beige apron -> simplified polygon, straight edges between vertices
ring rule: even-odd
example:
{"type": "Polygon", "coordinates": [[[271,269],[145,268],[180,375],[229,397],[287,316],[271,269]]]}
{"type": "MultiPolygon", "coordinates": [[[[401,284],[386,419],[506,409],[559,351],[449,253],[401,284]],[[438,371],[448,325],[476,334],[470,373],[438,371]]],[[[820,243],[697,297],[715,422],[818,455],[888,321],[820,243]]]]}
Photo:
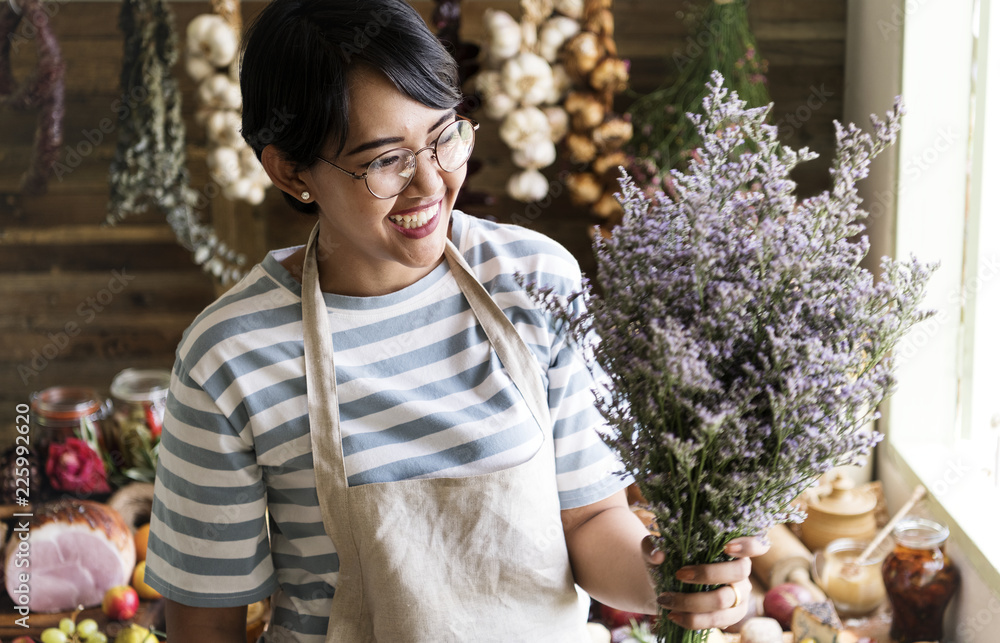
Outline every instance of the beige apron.
{"type": "Polygon", "coordinates": [[[468,477],[420,479],[348,487],[342,450],[331,332],[325,304],[319,285],[315,249],[319,223],[309,238],[303,272],[303,317],[309,417],[317,491],[325,529],[336,547],[340,565],[326,643],[440,643],[450,641],[477,643],[578,643],[588,640],[584,615],[573,581],[561,525],[549,413],[539,367],[533,355],[449,240],[445,251],[450,268],[501,361],[543,431],[543,445],[529,461],[501,471],[468,477]]]}

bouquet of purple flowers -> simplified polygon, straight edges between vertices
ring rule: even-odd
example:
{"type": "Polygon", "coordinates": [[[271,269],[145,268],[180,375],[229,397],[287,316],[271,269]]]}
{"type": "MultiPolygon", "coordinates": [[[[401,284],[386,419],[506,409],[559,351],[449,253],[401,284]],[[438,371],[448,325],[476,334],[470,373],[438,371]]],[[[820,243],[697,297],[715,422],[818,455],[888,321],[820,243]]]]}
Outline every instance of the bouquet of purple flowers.
{"type": "MultiPolygon", "coordinates": [[[[586,298],[588,313],[574,316],[550,291],[532,290],[568,327],[575,340],[586,347],[605,390],[594,391],[601,411],[613,432],[606,436],[649,503],[667,560],[655,574],[658,592],[702,590],[675,580],[674,572],[683,565],[723,560],[723,546],[735,537],[761,533],[778,523],[800,519],[791,502],[832,466],[860,462],[881,437],[864,430],[894,385],[890,351],[907,329],[931,313],[917,309],[933,266],[883,259],[880,280],[859,265],[870,245],[862,233],[865,216],[855,183],[867,175],[871,160],[895,141],[902,112],[899,100],[883,122],[873,116],[874,136],[836,122],[837,147],[832,169],[833,189],[799,201],[788,173],[799,163],[816,157],[812,152],[780,146],[775,128],[765,122],[770,106],[752,109],[722,86],[722,76],[715,73],[703,104],[704,114],[689,116],[704,142],[685,171],[672,170],[670,192],[649,198],[626,175],[621,181],[625,218],[608,239],[596,239],[597,283],[572,296],[586,298]]],[[[688,632],[667,619],[659,619],[659,641],[703,642],[708,632],[688,632]]]]}

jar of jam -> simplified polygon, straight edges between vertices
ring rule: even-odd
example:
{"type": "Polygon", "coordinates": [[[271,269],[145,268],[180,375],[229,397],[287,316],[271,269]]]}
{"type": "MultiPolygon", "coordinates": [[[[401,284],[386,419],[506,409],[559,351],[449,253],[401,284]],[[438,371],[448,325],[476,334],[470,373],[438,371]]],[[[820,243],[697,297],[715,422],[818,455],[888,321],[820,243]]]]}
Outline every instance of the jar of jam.
{"type": "Polygon", "coordinates": [[[886,590],[892,609],[891,638],[897,643],[912,643],[924,641],[938,641],[943,639],[943,620],[945,609],[959,585],[959,573],[943,549],[949,534],[949,527],[931,520],[910,517],[902,519],[894,529],[895,547],[883,563],[882,573],[886,590]]]}
{"type": "Polygon", "coordinates": [[[39,455],[47,483],[32,486],[40,491],[39,498],[44,498],[49,491],[87,496],[109,492],[108,472],[103,452],[102,434],[112,408],[111,401],[99,395],[95,389],[86,387],[56,386],[33,393],[31,397],[31,420],[33,431],[31,440],[39,455]]]}
{"type": "Polygon", "coordinates": [[[71,386],[55,386],[33,393],[31,397],[31,417],[35,432],[32,440],[43,449],[53,442],[65,442],[68,437],[77,437],[92,443],[101,437],[103,425],[111,413],[112,402],[98,394],[94,388],[71,386]]]}
{"type": "Polygon", "coordinates": [[[114,404],[113,421],[106,427],[105,440],[112,458],[120,469],[130,478],[145,481],[152,481],[156,463],[154,447],[160,436],[170,378],[170,371],[155,369],[126,369],[117,374],[113,380],[110,389],[114,404]]]}

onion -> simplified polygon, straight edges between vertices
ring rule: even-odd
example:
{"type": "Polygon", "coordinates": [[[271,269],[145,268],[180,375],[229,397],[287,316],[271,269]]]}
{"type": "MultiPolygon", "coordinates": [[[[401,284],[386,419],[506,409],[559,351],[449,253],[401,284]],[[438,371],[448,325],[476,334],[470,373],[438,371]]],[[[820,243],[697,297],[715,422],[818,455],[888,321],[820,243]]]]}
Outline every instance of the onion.
{"type": "Polygon", "coordinates": [[[793,611],[799,605],[814,601],[808,589],[795,583],[783,583],[769,590],[765,595],[763,603],[764,615],[776,620],[784,630],[790,630],[793,611]]]}

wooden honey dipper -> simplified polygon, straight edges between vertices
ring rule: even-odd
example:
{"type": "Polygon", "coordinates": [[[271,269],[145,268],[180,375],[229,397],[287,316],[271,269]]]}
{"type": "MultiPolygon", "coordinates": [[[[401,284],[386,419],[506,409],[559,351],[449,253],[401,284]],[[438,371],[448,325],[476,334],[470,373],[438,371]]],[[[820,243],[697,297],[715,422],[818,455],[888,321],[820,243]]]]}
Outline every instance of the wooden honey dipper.
{"type": "Polygon", "coordinates": [[[866,560],[889,534],[897,522],[909,512],[913,507],[925,494],[927,489],[922,485],[917,485],[907,502],[898,510],[862,552],[856,558],[844,564],[841,570],[841,575],[846,578],[857,575],[860,570],[858,562],[866,560]]]}

